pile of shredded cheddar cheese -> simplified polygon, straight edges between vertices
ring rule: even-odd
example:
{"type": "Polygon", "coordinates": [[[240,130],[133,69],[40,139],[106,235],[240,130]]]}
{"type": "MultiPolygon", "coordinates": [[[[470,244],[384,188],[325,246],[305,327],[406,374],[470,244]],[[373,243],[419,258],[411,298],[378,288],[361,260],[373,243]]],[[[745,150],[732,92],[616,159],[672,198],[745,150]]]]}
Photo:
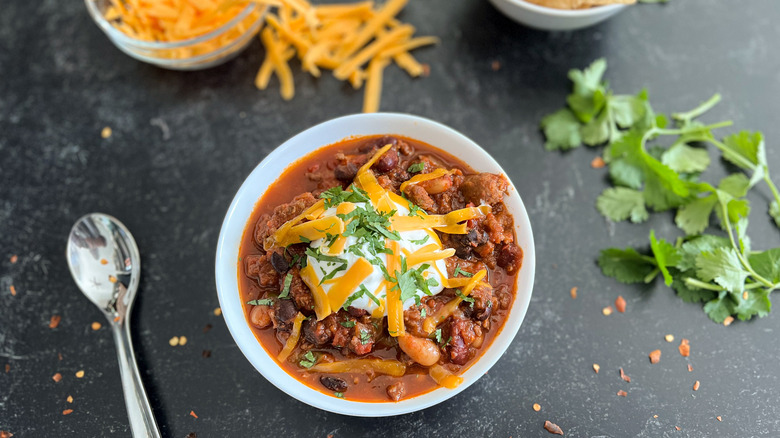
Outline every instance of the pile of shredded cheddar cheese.
{"type": "Polygon", "coordinates": [[[413,26],[399,22],[394,18],[409,0],[390,0],[377,8],[372,1],[349,4],[310,5],[306,0],[259,0],[269,5],[277,6],[276,14],[267,15],[267,26],[261,33],[261,39],[266,50],[266,57],[256,77],[255,84],[260,89],[266,89],[272,74],[276,74],[281,84],[281,96],[286,100],[292,99],[294,92],[293,76],[288,62],[295,54],[299,59],[303,69],[316,77],[321,76],[321,69],[333,70],[333,76],[340,80],[347,80],[356,90],[365,85],[363,112],[374,112],[378,110],[381,94],[383,70],[390,62],[394,62],[411,76],[416,77],[424,74],[424,67],[408,52],[419,47],[437,43],[438,39],[434,37],[413,37],[415,30],[413,26]]]}

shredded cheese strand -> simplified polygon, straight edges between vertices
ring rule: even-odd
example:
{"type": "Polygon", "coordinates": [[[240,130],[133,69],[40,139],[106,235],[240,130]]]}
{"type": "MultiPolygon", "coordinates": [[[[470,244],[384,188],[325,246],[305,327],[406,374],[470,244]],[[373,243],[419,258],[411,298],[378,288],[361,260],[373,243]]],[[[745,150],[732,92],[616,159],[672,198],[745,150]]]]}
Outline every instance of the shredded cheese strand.
{"type": "Polygon", "coordinates": [[[292,331],[284,347],[280,352],[277,358],[279,362],[284,362],[290,355],[295,348],[297,344],[300,337],[301,327],[302,323],[305,318],[304,315],[298,312],[293,322],[293,326],[292,331]]]}

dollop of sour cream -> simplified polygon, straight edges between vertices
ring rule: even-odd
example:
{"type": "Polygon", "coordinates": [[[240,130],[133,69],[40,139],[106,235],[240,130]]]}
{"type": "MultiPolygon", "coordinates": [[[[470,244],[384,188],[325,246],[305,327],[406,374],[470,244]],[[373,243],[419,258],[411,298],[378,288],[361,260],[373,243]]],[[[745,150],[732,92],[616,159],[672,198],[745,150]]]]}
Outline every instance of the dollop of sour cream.
{"type": "MultiPolygon", "coordinates": [[[[309,246],[313,249],[321,248],[322,252],[347,260],[346,269],[341,270],[331,277],[334,281],[321,281],[335,269],[339,269],[344,264],[334,262],[318,260],[310,255],[307,256],[307,263],[312,266],[317,277],[325,293],[329,296],[337,284],[335,280],[343,276],[361,257],[348,249],[357,245],[360,253],[364,254],[373,267],[372,271],[361,284],[383,304],[381,313],[378,311],[379,307],[372,298],[363,293],[349,304],[352,307],[366,310],[376,318],[387,315],[387,285],[383,271],[378,264],[387,267],[387,253],[370,254],[367,242],[359,243],[359,239],[353,236],[347,236],[343,251],[337,255],[330,252],[325,238],[311,241],[309,246]]],[[[433,231],[419,230],[399,232],[400,240],[396,241],[402,256],[434,243],[440,246],[438,239],[433,231]]],[[[431,265],[421,272],[424,278],[436,280],[434,286],[432,281],[428,288],[431,295],[436,295],[444,289],[443,285],[446,279],[447,271],[444,259],[406,267],[410,269],[418,268],[423,264],[431,265]]],[[[406,299],[403,303],[404,311],[428,294],[418,288],[414,296],[406,299]]],[[[393,202],[397,215],[408,215],[411,211],[405,206],[393,202]]],[[[336,216],[337,212],[335,206],[326,210],[320,217],[336,216]]],[[[367,208],[370,203],[355,203],[356,208],[367,208]]],[[[348,300],[360,290],[356,289],[350,296],[348,300]]],[[[391,272],[391,276],[395,277],[395,273],[391,272]]]]}

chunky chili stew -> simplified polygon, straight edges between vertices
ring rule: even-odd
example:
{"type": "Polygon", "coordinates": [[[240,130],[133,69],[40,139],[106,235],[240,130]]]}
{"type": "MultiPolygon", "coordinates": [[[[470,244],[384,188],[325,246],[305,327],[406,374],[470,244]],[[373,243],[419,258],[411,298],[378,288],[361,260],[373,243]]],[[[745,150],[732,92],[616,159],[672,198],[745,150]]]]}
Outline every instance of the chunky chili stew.
{"type": "Polygon", "coordinates": [[[476,361],[502,328],[515,295],[515,277],[522,264],[522,249],[515,244],[513,219],[502,202],[509,183],[503,175],[475,172],[464,162],[430,145],[401,136],[372,136],[349,139],[320,149],[291,165],[258,202],[246,228],[240,249],[239,284],[247,318],[261,344],[289,374],[311,387],[337,397],[361,401],[396,401],[425,393],[440,386],[455,388],[462,380],[458,375],[476,361]]]}

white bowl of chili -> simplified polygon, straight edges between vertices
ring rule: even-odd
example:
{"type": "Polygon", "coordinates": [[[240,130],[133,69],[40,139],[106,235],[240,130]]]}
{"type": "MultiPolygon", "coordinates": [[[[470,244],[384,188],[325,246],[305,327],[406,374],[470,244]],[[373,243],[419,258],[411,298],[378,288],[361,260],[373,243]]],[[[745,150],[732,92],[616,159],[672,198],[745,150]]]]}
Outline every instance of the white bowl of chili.
{"type": "Polygon", "coordinates": [[[517,190],[510,182],[503,202],[513,217],[515,238],[523,253],[522,264],[515,278],[515,293],[503,325],[478,358],[459,375],[464,379],[455,389],[440,388],[395,402],[369,402],[350,400],[349,393],[343,399],[321,392],[303,383],[283,369],[260,343],[249,325],[239,290],[239,279],[242,267],[239,257],[240,247],[248,221],[263,194],[284,172],[301,158],[323,147],[351,137],[388,134],[408,137],[434,146],[456,157],[467,157],[468,165],[476,171],[507,175],[497,162],[483,149],[465,136],[446,126],[424,118],[404,114],[376,113],[353,115],[334,119],[313,127],[293,137],[271,152],[248,176],[235,196],[228,210],[221,229],[216,254],[215,274],[218,297],[227,326],[239,348],[256,369],[275,386],[300,401],[323,410],[346,415],[370,417],[398,415],[418,411],[442,402],[456,395],[474,383],[496,363],[511,344],[524,318],[530,301],[534,279],[535,263],[534,243],[529,218],[517,190]]]}

